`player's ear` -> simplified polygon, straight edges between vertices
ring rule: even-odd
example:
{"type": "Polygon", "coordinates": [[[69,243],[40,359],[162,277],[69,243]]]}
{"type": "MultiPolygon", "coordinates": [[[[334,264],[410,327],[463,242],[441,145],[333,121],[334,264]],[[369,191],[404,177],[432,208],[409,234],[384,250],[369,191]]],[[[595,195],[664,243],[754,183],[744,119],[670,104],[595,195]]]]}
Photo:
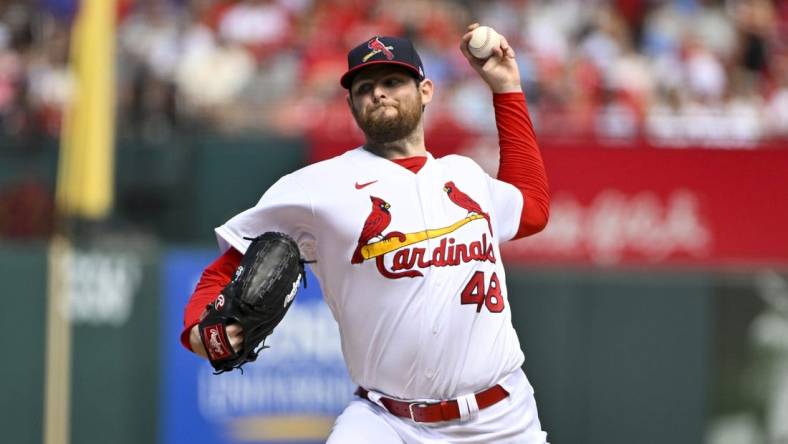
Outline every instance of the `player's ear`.
{"type": "Polygon", "coordinates": [[[351,112],[352,113],[355,115],[355,109],[353,105],[352,94],[349,90],[348,93],[346,95],[346,101],[348,105],[351,112]]]}
{"type": "Polygon", "coordinates": [[[429,79],[423,79],[418,85],[418,89],[422,99],[422,104],[426,105],[431,102],[433,96],[434,90],[434,86],[433,82],[429,79]]]}

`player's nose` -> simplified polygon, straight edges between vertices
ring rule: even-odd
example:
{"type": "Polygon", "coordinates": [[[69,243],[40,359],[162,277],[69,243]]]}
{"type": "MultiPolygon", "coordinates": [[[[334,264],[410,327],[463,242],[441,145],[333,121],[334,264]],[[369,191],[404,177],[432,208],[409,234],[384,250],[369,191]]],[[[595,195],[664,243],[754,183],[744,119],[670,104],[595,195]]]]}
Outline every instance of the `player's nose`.
{"type": "Polygon", "coordinates": [[[386,98],[386,92],[385,88],[381,85],[380,84],[376,84],[373,89],[373,97],[374,97],[376,101],[380,101],[382,99],[386,98]]]}

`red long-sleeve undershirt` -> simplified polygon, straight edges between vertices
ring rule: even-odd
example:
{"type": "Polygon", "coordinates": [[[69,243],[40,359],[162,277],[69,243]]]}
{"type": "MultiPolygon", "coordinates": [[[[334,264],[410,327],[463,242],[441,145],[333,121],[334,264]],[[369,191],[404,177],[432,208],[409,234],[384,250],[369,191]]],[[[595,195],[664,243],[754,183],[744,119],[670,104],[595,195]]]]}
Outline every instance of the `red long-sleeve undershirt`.
{"type": "MultiPolygon", "coordinates": [[[[495,117],[499,135],[500,157],[498,179],[515,186],[522,193],[524,202],[519,226],[515,239],[542,231],[547,222],[549,214],[549,198],[546,174],[526,105],[523,93],[494,94],[495,117]]],[[[231,247],[222,255],[205,269],[186,307],[184,317],[184,329],[181,335],[181,342],[186,348],[191,349],[189,338],[192,327],[198,323],[207,305],[212,302],[231,279],[242,258],[241,253],[231,247]]],[[[427,161],[425,156],[403,159],[396,159],[395,162],[415,173],[419,171],[427,161]]]]}
{"type": "Polygon", "coordinates": [[[498,179],[515,186],[523,194],[523,207],[519,228],[514,239],[537,233],[546,226],[549,216],[549,192],[546,173],[526,104],[524,94],[520,92],[515,93],[495,94],[493,99],[494,103],[496,122],[499,137],[500,155],[498,179]]]}

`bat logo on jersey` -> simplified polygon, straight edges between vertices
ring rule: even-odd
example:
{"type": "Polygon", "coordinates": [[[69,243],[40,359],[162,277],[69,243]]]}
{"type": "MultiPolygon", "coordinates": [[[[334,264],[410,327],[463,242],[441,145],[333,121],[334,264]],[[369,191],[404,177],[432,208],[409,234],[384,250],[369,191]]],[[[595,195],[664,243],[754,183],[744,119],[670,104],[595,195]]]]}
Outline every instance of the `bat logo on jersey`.
{"type": "Polygon", "coordinates": [[[376,37],[369,41],[367,45],[372,51],[363,57],[362,62],[365,62],[375,55],[382,52],[385,56],[387,60],[393,60],[394,55],[392,51],[394,49],[393,46],[387,46],[380,41],[378,37],[376,37]]]}
{"type": "Polygon", "coordinates": [[[446,227],[410,233],[395,231],[384,232],[391,222],[390,204],[378,197],[370,196],[372,208],[366,219],[351,259],[351,264],[360,264],[366,260],[375,259],[378,271],[385,277],[392,279],[407,277],[423,277],[422,273],[414,268],[453,266],[473,261],[483,261],[496,262],[493,244],[488,242],[486,232],[480,240],[467,243],[458,243],[454,237],[445,237],[466,224],[478,219],[485,219],[492,237],[492,229],[489,214],[483,211],[480,205],[466,194],[461,192],[452,181],[445,183],[444,189],[450,200],[458,206],[468,211],[466,217],[446,227]],[[438,246],[429,253],[426,248],[409,246],[431,239],[442,238],[438,246]],[[386,268],[384,261],[385,254],[393,253],[391,269],[386,268]]]}

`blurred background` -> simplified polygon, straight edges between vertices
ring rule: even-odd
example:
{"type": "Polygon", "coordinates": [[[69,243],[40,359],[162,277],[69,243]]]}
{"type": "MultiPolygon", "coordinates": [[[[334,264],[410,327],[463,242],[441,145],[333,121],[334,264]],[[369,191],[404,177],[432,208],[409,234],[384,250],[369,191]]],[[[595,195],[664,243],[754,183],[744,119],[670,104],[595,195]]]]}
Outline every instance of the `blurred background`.
{"type": "Polygon", "coordinates": [[[462,57],[457,47],[465,25],[475,21],[495,27],[516,49],[524,87],[548,171],[552,195],[551,222],[543,234],[505,245],[509,298],[545,429],[554,444],[629,443],[788,444],[788,2],[780,0],[433,0],[1,0],[0,5],[0,273],[6,300],[0,319],[7,338],[0,379],[2,443],[153,443],[320,442],[354,390],[342,363],[336,328],[316,285],[302,293],[261,360],[240,373],[212,377],[210,366],[187,353],[178,343],[183,308],[202,270],[217,254],[212,228],[256,202],[263,191],[283,174],[361,143],[337,80],[346,68],[346,51],[374,35],[404,35],[413,39],[436,86],[436,100],[426,111],[427,146],[437,156],[455,152],[472,157],[494,175],[499,157],[490,94],[462,57]]]}

